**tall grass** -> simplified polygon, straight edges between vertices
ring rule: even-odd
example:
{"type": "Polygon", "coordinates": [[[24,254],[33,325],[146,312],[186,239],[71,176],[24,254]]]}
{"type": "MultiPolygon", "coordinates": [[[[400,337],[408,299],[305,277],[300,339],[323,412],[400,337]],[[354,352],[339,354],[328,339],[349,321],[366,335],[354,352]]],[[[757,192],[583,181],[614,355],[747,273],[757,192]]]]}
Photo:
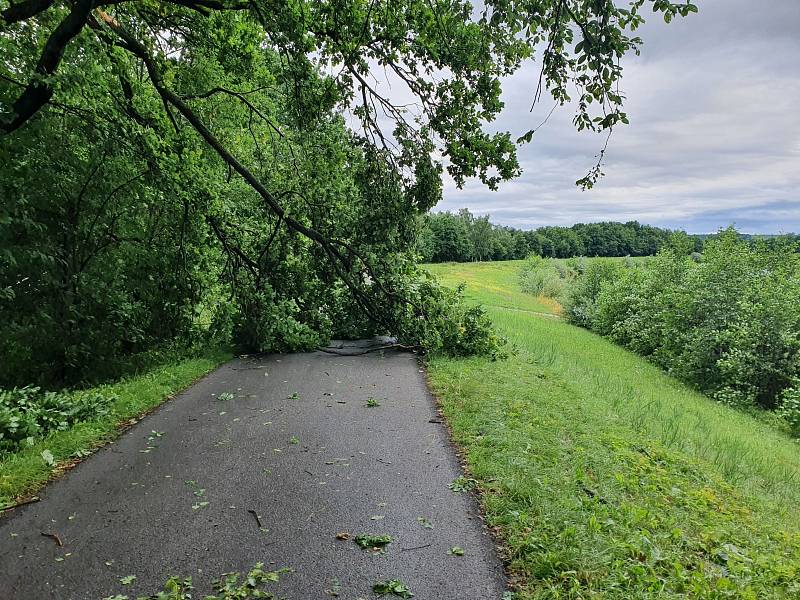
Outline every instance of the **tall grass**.
{"type": "Polygon", "coordinates": [[[468,468],[478,483],[488,523],[499,533],[517,592],[515,600],[570,598],[656,599],[673,598],[800,598],[800,451],[800,444],[764,421],[711,400],[664,373],[657,366],[591,332],[529,309],[539,299],[519,294],[518,282],[504,272],[519,268],[519,263],[488,269],[482,265],[439,266],[450,284],[466,279],[468,293],[483,302],[499,331],[511,341],[517,352],[505,361],[435,357],[429,361],[429,378],[458,444],[464,447],[468,468]]]}
{"type": "Polygon", "coordinates": [[[753,495],[776,503],[775,509],[800,521],[795,507],[800,503],[800,444],[761,420],[709,399],[667,375],[656,366],[589,331],[561,322],[543,319],[492,306],[488,311],[499,330],[517,346],[521,356],[551,370],[573,390],[584,406],[590,405],[601,414],[601,419],[630,425],[640,433],[658,440],[666,446],[715,466],[726,480],[753,495]]]}

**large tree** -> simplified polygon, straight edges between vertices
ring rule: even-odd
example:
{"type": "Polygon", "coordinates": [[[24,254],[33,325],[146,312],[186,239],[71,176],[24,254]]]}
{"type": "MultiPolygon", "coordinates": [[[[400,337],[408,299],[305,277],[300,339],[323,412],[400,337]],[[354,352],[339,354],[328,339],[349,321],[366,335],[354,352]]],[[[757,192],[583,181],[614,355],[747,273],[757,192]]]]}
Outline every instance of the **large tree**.
{"type": "MultiPolygon", "coordinates": [[[[490,133],[489,125],[502,109],[501,82],[528,61],[538,60],[542,75],[530,98],[535,103],[547,89],[559,103],[575,102],[575,127],[606,132],[627,121],[619,88],[622,55],[638,51],[640,40],[632,35],[647,7],[668,19],[697,10],[689,1],[633,0],[621,6],[612,0],[490,0],[478,8],[460,0],[25,0],[0,5],[0,153],[4,166],[4,192],[14,195],[16,215],[2,217],[0,224],[16,223],[5,249],[18,243],[19,223],[29,223],[32,231],[51,231],[32,218],[25,181],[40,178],[51,192],[67,177],[62,194],[40,192],[34,205],[54,223],[64,216],[63,243],[52,254],[66,275],[56,287],[62,295],[105,248],[129,242],[145,246],[151,236],[164,246],[158,287],[175,297],[170,309],[177,316],[204,268],[187,258],[212,234],[225,258],[224,269],[238,294],[238,305],[256,339],[276,304],[308,324],[319,311],[291,300],[318,294],[309,284],[345,289],[359,315],[395,333],[417,329],[434,315],[424,306],[408,266],[415,219],[439,201],[444,168],[458,185],[475,176],[491,188],[519,173],[515,144],[532,141],[533,130],[513,139],[510,133],[490,133]],[[316,277],[299,276],[295,259],[307,255],[316,277]],[[190,261],[197,273],[181,279],[164,279],[165,273],[182,271],[190,261]],[[387,96],[380,82],[390,82],[395,92],[387,96]],[[257,213],[259,227],[246,226],[257,213]],[[79,134],[81,144],[66,141],[79,134]]],[[[18,279],[0,282],[0,291],[7,296],[28,277],[20,270],[18,279]]],[[[590,186],[599,175],[599,163],[581,183],[590,186]]],[[[41,273],[32,250],[29,272],[41,273]]]]}

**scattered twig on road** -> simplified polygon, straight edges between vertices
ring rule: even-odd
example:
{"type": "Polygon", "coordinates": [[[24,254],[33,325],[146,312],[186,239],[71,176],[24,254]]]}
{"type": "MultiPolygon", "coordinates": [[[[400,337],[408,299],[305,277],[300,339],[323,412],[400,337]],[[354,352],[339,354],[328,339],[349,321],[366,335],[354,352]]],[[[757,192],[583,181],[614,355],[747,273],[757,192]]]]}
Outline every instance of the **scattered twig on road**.
{"type": "Polygon", "coordinates": [[[17,503],[5,506],[0,508],[0,512],[13,509],[26,505],[40,501],[40,497],[35,496],[28,499],[17,503]]]}
{"type": "Polygon", "coordinates": [[[410,551],[414,550],[423,549],[431,546],[433,544],[429,544],[431,543],[423,545],[414,547],[406,548],[402,548],[399,550],[404,551],[410,551]]]}
{"type": "Polygon", "coordinates": [[[62,547],[63,547],[63,543],[61,539],[57,534],[51,533],[41,532],[41,535],[53,539],[57,545],[57,546],[62,547]]]}
{"type": "Polygon", "coordinates": [[[248,511],[255,519],[258,527],[261,529],[263,528],[260,518],[256,511],[252,509],[248,509],[248,511]]]}

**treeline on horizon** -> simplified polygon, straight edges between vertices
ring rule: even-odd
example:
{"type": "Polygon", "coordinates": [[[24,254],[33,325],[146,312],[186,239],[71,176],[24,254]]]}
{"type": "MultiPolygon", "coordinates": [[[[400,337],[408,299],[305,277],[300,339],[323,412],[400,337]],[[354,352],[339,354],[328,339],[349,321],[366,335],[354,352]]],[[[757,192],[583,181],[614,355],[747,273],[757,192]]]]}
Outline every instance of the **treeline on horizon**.
{"type": "MultiPolygon", "coordinates": [[[[677,237],[681,245],[688,252],[702,252],[704,243],[718,234],[689,234],[680,230],[673,230],[642,224],[636,221],[620,222],[579,223],[570,227],[558,226],[545,226],[530,230],[523,230],[491,223],[489,216],[475,216],[466,207],[456,213],[446,212],[425,214],[422,218],[417,241],[417,251],[423,261],[431,263],[510,260],[523,259],[533,254],[549,258],[567,258],[581,256],[602,256],[611,257],[634,256],[654,256],[670,239],[674,245],[677,237]]],[[[795,233],[777,236],[752,236],[748,234],[738,234],[744,239],[800,239],[795,233]]]]}

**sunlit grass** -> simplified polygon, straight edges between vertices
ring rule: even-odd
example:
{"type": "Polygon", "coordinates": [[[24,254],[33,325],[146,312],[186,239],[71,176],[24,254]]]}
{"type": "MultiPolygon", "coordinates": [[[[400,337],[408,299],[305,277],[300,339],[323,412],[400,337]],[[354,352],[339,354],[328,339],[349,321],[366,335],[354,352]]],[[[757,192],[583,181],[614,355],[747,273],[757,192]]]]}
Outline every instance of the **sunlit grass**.
{"type": "Polygon", "coordinates": [[[519,270],[524,261],[512,261],[483,262],[471,263],[445,263],[425,265],[425,268],[439,277],[443,283],[454,287],[462,282],[467,284],[465,296],[471,301],[489,306],[497,306],[519,310],[555,314],[559,313],[560,307],[550,299],[535,297],[518,289],[519,270]]]}

